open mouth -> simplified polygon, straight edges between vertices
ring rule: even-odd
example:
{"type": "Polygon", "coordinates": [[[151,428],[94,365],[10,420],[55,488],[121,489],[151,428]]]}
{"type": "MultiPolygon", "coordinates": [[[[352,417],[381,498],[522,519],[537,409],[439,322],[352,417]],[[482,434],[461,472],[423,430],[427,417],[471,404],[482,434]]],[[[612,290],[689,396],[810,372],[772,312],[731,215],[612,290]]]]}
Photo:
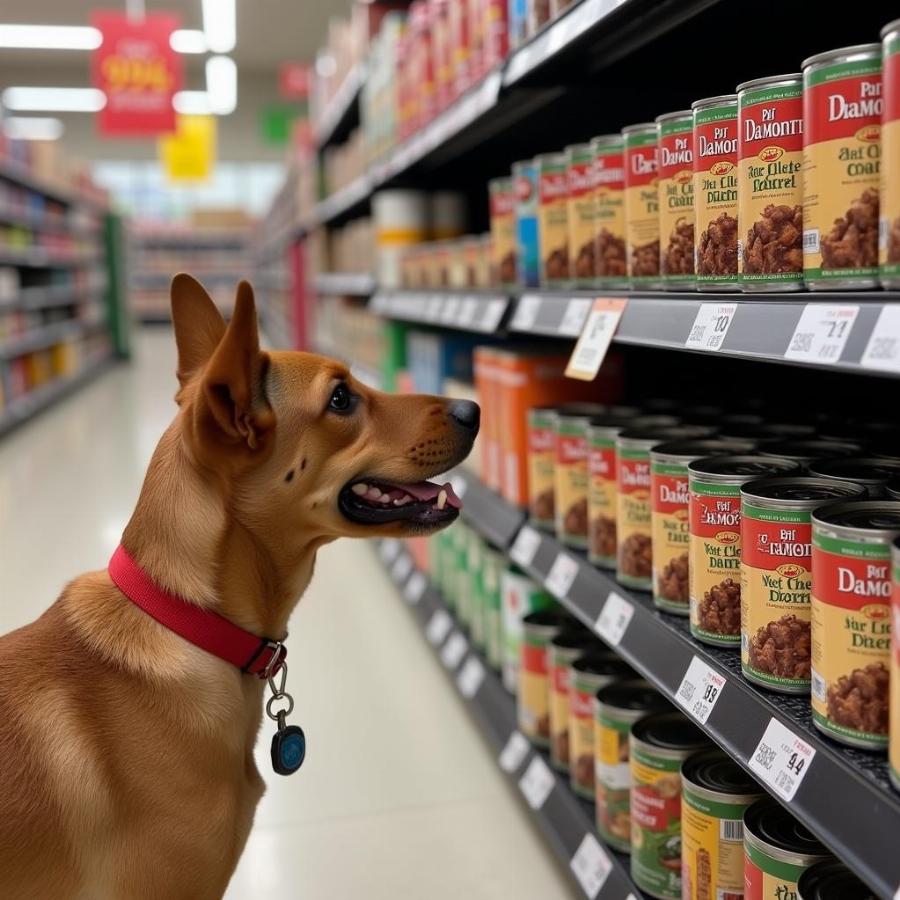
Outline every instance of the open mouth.
{"type": "Polygon", "coordinates": [[[415,483],[391,483],[378,479],[361,478],[346,484],[339,496],[339,507],[343,515],[352,522],[365,525],[377,525],[395,523],[404,523],[425,529],[445,524],[458,517],[462,504],[449,483],[441,485],[426,481],[415,483]]]}

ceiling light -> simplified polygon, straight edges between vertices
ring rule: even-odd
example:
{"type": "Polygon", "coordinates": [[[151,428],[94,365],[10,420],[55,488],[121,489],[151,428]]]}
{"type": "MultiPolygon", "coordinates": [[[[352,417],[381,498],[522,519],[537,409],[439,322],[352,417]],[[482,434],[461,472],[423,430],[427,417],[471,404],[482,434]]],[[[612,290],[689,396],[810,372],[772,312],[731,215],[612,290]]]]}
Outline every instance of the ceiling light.
{"type": "Polygon", "coordinates": [[[229,115],[236,109],[237,101],[237,66],[231,58],[223,56],[214,56],[207,59],[205,67],[207,92],[211,112],[218,115],[229,115]]]}
{"type": "Polygon", "coordinates": [[[8,117],[3,122],[3,132],[7,138],[25,140],[57,140],[62,136],[64,129],[63,123],[59,119],[50,117],[8,117]]]}
{"type": "Polygon", "coordinates": [[[212,112],[208,94],[204,91],[185,90],[176,93],[173,98],[173,104],[174,108],[179,114],[192,115],[208,115],[212,112]]]}
{"type": "Polygon", "coordinates": [[[102,44],[102,36],[98,29],[86,26],[57,26],[0,24],[0,47],[9,48],[74,50],[94,50],[102,44]]]}
{"type": "Polygon", "coordinates": [[[206,53],[208,48],[205,35],[203,31],[190,29],[180,29],[172,32],[170,39],[170,46],[173,51],[183,54],[201,54],[206,53]]]}
{"type": "Polygon", "coordinates": [[[214,53],[227,53],[234,49],[236,41],[236,21],[235,0],[202,0],[203,23],[208,49],[214,53]]]}
{"type": "Polygon", "coordinates": [[[106,96],[102,91],[93,88],[29,87],[9,87],[2,92],[2,104],[10,110],[27,111],[96,112],[104,108],[106,104],[106,96]]]}

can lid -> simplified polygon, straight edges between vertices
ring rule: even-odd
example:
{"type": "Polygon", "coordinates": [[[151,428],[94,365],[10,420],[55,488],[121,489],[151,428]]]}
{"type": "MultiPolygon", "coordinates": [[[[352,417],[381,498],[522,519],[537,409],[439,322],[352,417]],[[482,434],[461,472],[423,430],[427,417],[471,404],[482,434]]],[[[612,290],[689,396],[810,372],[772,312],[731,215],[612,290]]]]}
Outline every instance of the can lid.
{"type": "Polygon", "coordinates": [[[823,52],[806,58],[801,64],[801,68],[805,70],[809,67],[823,63],[836,61],[840,59],[844,59],[862,56],[866,57],[881,56],[882,46],[878,43],[867,43],[869,44],[854,45],[823,52]]]}
{"type": "Polygon", "coordinates": [[[750,441],[743,441],[727,440],[716,438],[668,441],[652,447],[651,456],[656,459],[663,457],[680,457],[686,462],[696,459],[717,454],[738,454],[750,452],[754,449],[754,444],[750,441]]]}
{"type": "Polygon", "coordinates": [[[568,615],[559,610],[551,609],[544,609],[530,613],[522,618],[523,625],[538,626],[554,628],[558,629],[564,627],[570,620],[568,615]]]}
{"type": "Polygon", "coordinates": [[[752,500],[757,499],[791,501],[810,509],[822,504],[866,496],[866,490],[862,485],[847,481],[831,480],[823,478],[801,476],[793,477],[763,478],[742,484],[741,493],[743,498],[752,500]]]}
{"type": "Polygon", "coordinates": [[[576,671],[587,674],[606,675],[617,675],[625,678],[635,675],[634,670],[623,660],[610,651],[595,649],[580,656],[573,662],[572,666],[576,671]]]}
{"type": "Polygon", "coordinates": [[[745,811],[744,818],[745,829],[751,837],[783,853],[805,856],[813,856],[830,857],[830,853],[818,839],[774,799],[766,797],[753,804],[745,811]]]}
{"type": "Polygon", "coordinates": [[[579,143],[577,144],[568,145],[564,148],[563,152],[567,155],[589,154],[591,151],[591,147],[590,143],[579,143]]]}
{"type": "Polygon", "coordinates": [[[653,711],[667,709],[671,709],[671,704],[667,699],[647,682],[641,679],[633,679],[614,682],[598,690],[595,696],[598,701],[606,707],[629,711],[653,711]]]}
{"type": "Polygon", "coordinates": [[[762,425],[765,421],[764,417],[757,413],[730,413],[722,417],[721,422],[721,427],[739,425],[762,425]]]}
{"type": "Polygon", "coordinates": [[[659,749],[680,751],[704,748],[710,744],[710,740],[695,723],[678,711],[655,713],[641,719],[632,726],[631,733],[635,739],[659,749]]]}
{"type": "Polygon", "coordinates": [[[488,184],[490,192],[510,192],[513,188],[512,179],[506,175],[505,177],[499,177],[489,180],[488,184]]]}
{"type": "Polygon", "coordinates": [[[711,749],[689,756],[682,765],[682,776],[690,783],[706,790],[725,794],[761,796],[764,794],[758,782],[750,776],[730,757],[720,749],[711,749]]]}
{"type": "Polygon", "coordinates": [[[736,92],[739,94],[745,91],[766,86],[779,84],[802,85],[802,72],[762,77],[746,81],[737,85],[736,92]]]}
{"type": "Polygon", "coordinates": [[[586,649],[597,643],[597,639],[587,629],[565,626],[551,641],[551,646],[563,649],[586,649]]]}
{"type": "Polygon", "coordinates": [[[810,474],[824,478],[842,479],[868,485],[883,485],[892,479],[900,476],[900,460],[882,457],[849,457],[837,459],[814,461],[810,466],[810,474]]]}
{"type": "Polygon", "coordinates": [[[797,885],[799,900],[877,900],[876,895],[853,873],[840,860],[827,860],[815,864],[802,873],[797,885]]]}
{"type": "Polygon", "coordinates": [[[690,108],[658,115],[655,119],[655,123],[660,124],[665,122],[676,121],[682,119],[692,120],[692,112],[690,108]]]}
{"type": "Polygon", "coordinates": [[[649,442],[661,443],[665,441],[683,439],[699,438],[715,433],[711,427],[700,425],[680,425],[660,427],[649,427],[638,425],[634,427],[630,427],[619,434],[619,440],[624,441],[649,442]]]}
{"type": "Polygon", "coordinates": [[[637,123],[622,128],[622,135],[637,134],[647,132],[651,132],[655,133],[656,129],[655,122],[646,122],[642,123],[637,123]]]}
{"type": "Polygon", "coordinates": [[[607,407],[607,411],[613,415],[624,417],[636,418],[641,415],[641,410],[639,407],[621,404],[614,404],[607,407]]]}
{"type": "Polygon", "coordinates": [[[566,161],[565,153],[559,152],[548,153],[540,154],[535,157],[535,163],[539,165],[558,166],[565,165],[566,161]]]}
{"type": "Polygon", "coordinates": [[[590,142],[592,146],[611,146],[620,145],[622,142],[622,137],[621,133],[616,133],[612,134],[604,134],[593,137],[590,142]]]}
{"type": "Polygon", "coordinates": [[[900,533],[900,502],[893,500],[876,500],[872,501],[843,502],[826,505],[816,509],[813,514],[813,521],[821,525],[843,527],[876,531],[900,533]]]}
{"type": "Polygon", "coordinates": [[[863,447],[859,443],[830,441],[815,439],[802,439],[800,440],[774,441],[765,445],[759,452],[764,455],[781,457],[806,462],[814,460],[835,457],[856,455],[862,451],[863,447]]]}
{"type": "Polygon", "coordinates": [[[580,402],[574,402],[561,405],[556,407],[556,412],[559,417],[568,418],[588,418],[601,416],[605,415],[608,411],[606,406],[598,403],[580,402]]]}
{"type": "Polygon", "coordinates": [[[745,481],[800,470],[797,461],[783,458],[749,455],[716,456],[697,459],[690,463],[688,467],[690,473],[699,476],[710,476],[727,480],[731,478],[741,478],[745,481]]]}
{"type": "Polygon", "coordinates": [[[737,94],[723,94],[694,101],[691,105],[692,110],[713,107],[723,105],[737,104],[737,94]]]}
{"type": "Polygon", "coordinates": [[[532,159],[519,160],[512,163],[511,168],[514,171],[518,169],[520,170],[526,168],[534,168],[536,161],[533,157],[532,159]]]}
{"type": "Polygon", "coordinates": [[[900,30],[900,19],[895,19],[887,24],[881,29],[880,36],[883,39],[893,32],[900,30]]]}

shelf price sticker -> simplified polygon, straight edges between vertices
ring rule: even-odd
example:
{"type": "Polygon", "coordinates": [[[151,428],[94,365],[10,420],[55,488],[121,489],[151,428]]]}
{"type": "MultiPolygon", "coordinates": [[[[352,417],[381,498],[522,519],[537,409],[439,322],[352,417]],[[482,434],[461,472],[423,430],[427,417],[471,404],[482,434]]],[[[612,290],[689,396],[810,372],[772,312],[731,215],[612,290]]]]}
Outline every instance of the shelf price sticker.
{"type": "Polygon", "coordinates": [[[675,698],[679,705],[701,724],[705,724],[726,684],[726,678],[715,671],[703,661],[694,655],[682,680],[675,698]]]}
{"type": "Polygon", "coordinates": [[[633,616],[634,610],[633,604],[615,592],[610,592],[606,600],[595,625],[596,633],[611,646],[618,646],[624,635],[633,616]]]}
{"type": "Polygon", "coordinates": [[[443,305],[443,295],[434,295],[429,298],[425,312],[424,318],[428,321],[433,322],[437,322],[440,318],[443,305]]]}
{"type": "Polygon", "coordinates": [[[385,563],[390,564],[395,559],[401,548],[400,542],[396,539],[390,538],[383,541],[380,548],[380,556],[385,563]]]}
{"type": "Polygon", "coordinates": [[[426,627],[426,636],[429,642],[434,646],[441,644],[446,638],[452,626],[452,620],[448,613],[443,609],[439,609],[435,611],[426,627]]]}
{"type": "Polygon", "coordinates": [[[496,331],[505,312],[509,301],[508,298],[496,298],[487,302],[484,309],[480,330],[485,333],[491,333],[496,331]]]}
{"type": "Polygon", "coordinates": [[[500,768],[505,772],[510,774],[518,770],[524,761],[530,748],[529,741],[517,730],[513,730],[498,758],[500,768]]]}
{"type": "Polygon", "coordinates": [[[478,300],[474,297],[467,297],[462,300],[460,305],[457,323],[461,328],[466,328],[472,326],[475,320],[478,309],[478,300]]]}
{"type": "Polygon", "coordinates": [[[814,748],[773,717],[769,722],[764,734],[750,758],[749,767],[755,773],[784,800],[791,802],[809,770],[816,753],[814,748]]]}
{"type": "Polygon", "coordinates": [[[532,329],[538,317],[542,303],[541,295],[525,294],[520,297],[518,302],[510,324],[511,330],[528,332],[532,329]]]}
{"type": "Polygon", "coordinates": [[[733,320],[737,307],[737,303],[701,303],[685,345],[689,349],[712,351],[718,351],[721,347],[733,320]]]}
{"type": "Polygon", "coordinates": [[[860,362],[863,368],[895,372],[900,372],[900,306],[892,305],[886,305],[882,309],[876,322],[860,362]]]}
{"type": "Polygon", "coordinates": [[[408,603],[415,605],[421,600],[427,585],[427,580],[422,572],[417,571],[412,576],[407,583],[404,589],[404,596],[408,603]]]}
{"type": "Polygon", "coordinates": [[[395,582],[404,582],[409,576],[413,568],[413,559],[407,554],[403,554],[397,558],[393,564],[391,571],[392,576],[395,582]]]}
{"type": "Polygon", "coordinates": [[[859,307],[854,305],[829,305],[812,303],[805,306],[784,355],[786,359],[821,364],[835,364],[839,362],[859,311],[859,307]]]}
{"type": "Polygon", "coordinates": [[[537,531],[530,526],[526,525],[518,533],[510,550],[510,555],[513,561],[522,567],[526,567],[530,566],[539,547],[541,542],[541,538],[537,531]]]}
{"type": "Polygon", "coordinates": [[[566,598],[579,569],[577,561],[564,552],[559,552],[545,580],[545,586],[552,595],[561,600],[566,598]]]}
{"type": "Polygon", "coordinates": [[[558,329],[558,335],[577,338],[581,333],[592,306],[592,300],[588,298],[574,298],[568,301],[563,317],[558,329]]]}
{"type": "Polygon", "coordinates": [[[570,867],[587,897],[595,900],[606,881],[612,869],[612,862],[608,854],[593,834],[589,832],[585,835],[570,862],[570,867]]]}
{"type": "Polygon", "coordinates": [[[441,654],[441,658],[444,665],[449,669],[456,670],[459,666],[468,649],[468,644],[466,638],[459,632],[454,632],[449,638],[443,648],[441,654]]]}
{"type": "Polygon", "coordinates": [[[628,301],[624,298],[599,298],[593,301],[592,307],[571,356],[565,373],[567,377],[591,382],[599,372],[628,301]]]}
{"type": "Polygon", "coordinates": [[[443,324],[452,324],[456,321],[461,303],[460,298],[453,296],[449,296],[445,301],[441,316],[441,320],[443,324]]]}
{"type": "Polygon", "coordinates": [[[479,659],[474,656],[470,656],[461,670],[457,678],[457,684],[462,695],[467,699],[472,699],[478,691],[485,678],[485,670],[483,665],[479,659]]]}
{"type": "Polygon", "coordinates": [[[555,777],[541,756],[535,755],[531,761],[519,782],[519,786],[530,808],[536,811],[541,809],[549,796],[555,784],[555,777]]]}

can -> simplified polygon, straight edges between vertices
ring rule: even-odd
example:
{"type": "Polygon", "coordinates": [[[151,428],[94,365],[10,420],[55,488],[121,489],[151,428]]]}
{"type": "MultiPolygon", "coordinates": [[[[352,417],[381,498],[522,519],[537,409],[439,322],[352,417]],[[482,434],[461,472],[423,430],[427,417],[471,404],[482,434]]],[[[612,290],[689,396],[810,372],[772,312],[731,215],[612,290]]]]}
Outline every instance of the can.
{"type": "Polygon", "coordinates": [[[501,575],[502,627],[502,678],[504,686],[509,692],[514,694],[518,691],[520,659],[523,630],[522,621],[525,616],[535,611],[555,608],[556,604],[551,596],[516,567],[509,565],[501,575]]]}
{"type": "Polygon", "coordinates": [[[694,260],[695,219],[694,215],[693,152],[693,112],[689,109],[660,115],[655,120],[658,131],[658,190],[660,253],[660,272],[665,288],[673,290],[692,289],[696,286],[694,260]]]}
{"type": "Polygon", "coordinates": [[[860,454],[864,449],[860,443],[828,441],[815,439],[800,439],[768,442],[760,446],[760,454],[766,456],[775,456],[794,460],[806,468],[814,461],[836,457],[847,457],[860,454]]]}
{"type": "Polygon", "coordinates": [[[567,160],[565,153],[550,153],[537,156],[535,161],[538,168],[539,202],[538,213],[538,234],[540,269],[540,285],[545,288],[564,287],[569,285],[568,210],[567,160]]]}
{"type": "Polygon", "coordinates": [[[883,108],[881,124],[881,148],[882,158],[880,188],[879,270],[881,285],[886,288],[900,289],[900,178],[897,174],[900,170],[900,18],[885,26],[881,32],[883,59],[882,89],[883,95],[883,108]]]}
{"type": "Polygon", "coordinates": [[[815,428],[812,424],[804,423],[778,423],[764,422],[758,423],[746,421],[722,422],[718,436],[724,439],[735,440],[753,440],[759,444],[790,439],[799,439],[812,438],[815,434],[815,428]]]}
{"type": "Polygon", "coordinates": [[[637,678],[636,674],[626,662],[610,651],[596,649],[581,656],[572,663],[570,675],[570,712],[569,735],[570,784],[575,793],[591,801],[595,800],[594,703],[597,692],[613,682],[637,678]]]}
{"type": "Polygon", "coordinates": [[[876,896],[860,879],[838,860],[830,860],[818,863],[806,869],[799,879],[797,886],[797,900],[877,900],[876,896]]]}
{"type": "Polygon", "coordinates": [[[537,746],[550,747],[550,685],[549,644],[566,625],[568,619],[559,609],[546,609],[526,615],[522,620],[522,637],[517,705],[518,729],[537,746]]]}
{"type": "Polygon", "coordinates": [[[735,762],[719,749],[700,752],[687,758],[681,768],[682,790],[682,900],[711,900],[715,898],[742,898],[744,886],[743,817],[748,807],[765,795],[758,784],[735,762]]]}
{"type": "Polygon", "coordinates": [[[682,813],[680,772],[683,762],[690,756],[710,746],[710,741],[696,725],[679,712],[661,712],[641,719],[632,725],[630,739],[631,793],[631,876],[638,888],[652,896],[669,900],[680,900],[682,893],[681,863],[682,853],[681,817],[682,813]]]}
{"type": "Polygon", "coordinates": [[[596,823],[599,835],[609,845],[622,852],[630,852],[631,845],[630,792],[632,783],[630,766],[629,737],[631,725],[648,714],[672,709],[665,697],[643,680],[633,679],[613,682],[597,691],[594,700],[594,740],[596,823]]]}
{"type": "Polygon", "coordinates": [[[812,516],[812,719],[818,729],[842,743],[867,749],[886,750],[888,741],[891,610],[891,544],[900,533],[900,502],[885,500],[830,504],[817,509],[812,516]]]}
{"type": "Polygon", "coordinates": [[[877,42],[820,53],[805,60],[802,65],[804,86],[803,181],[803,243],[804,279],[807,289],[868,289],[878,287],[878,247],[882,98],[882,47],[877,42]]]}
{"type": "Polygon", "coordinates": [[[746,679],[775,691],[790,694],[809,693],[811,658],[810,593],[812,585],[811,515],[813,510],[827,503],[865,498],[865,487],[850,482],[809,477],[788,476],[751,481],[741,486],[741,668],[746,679]]]}
{"type": "Polygon", "coordinates": [[[892,479],[886,486],[885,491],[888,499],[900,501],[900,478],[896,479],[892,479]]]}
{"type": "Polygon", "coordinates": [[[568,269],[572,286],[588,288],[594,285],[594,243],[597,202],[595,177],[594,154],[590,143],[569,146],[565,148],[567,163],[568,244],[569,258],[568,269]]]}
{"type": "Polygon", "coordinates": [[[501,587],[502,575],[506,567],[505,556],[485,545],[482,561],[482,582],[484,613],[484,646],[486,659],[491,668],[498,671],[502,668],[502,591],[501,587]]]}
{"type": "Polygon", "coordinates": [[[803,288],[802,231],[803,202],[801,172],[803,153],[803,122],[802,77],[799,73],[755,79],[737,87],[739,136],[738,151],[738,218],[743,239],[738,241],[738,282],[743,291],[794,291],[803,288]]]}
{"type": "Polygon", "coordinates": [[[457,523],[455,529],[455,552],[456,566],[450,577],[455,584],[454,593],[455,616],[460,625],[468,631],[471,621],[471,587],[469,567],[469,548],[471,540],[471,531],[468,526],[457,523]]]}
{"type": "Polygon", "coordinates": [[[543,406],[528,409],[528,469],[529,473],[528,486],[529,495],[528,502],[529,518],[532,524],[539,528],[554,531],[556,519],[555,505],[556,435],[556,406],[543,406]]]}
{"type": "Polygon", "coordinates": [[[886,489],[889,482],[893,479],[900,477],[900,460],[884,457],[849,457],[837,459],[812,461],[809,465],[810,475],[830,480],[851,481],[861,485],[866,489],[869,499],[887,498],[886,489]]]}
{"type": "Polygon", "coordinates": [[[491,260],[491,283],[496,286],[512,286],[516,284],[515,196],[512,178],[496,178],[488,182],[490,205],[491,260]]]}
{"type": "Polygon", "coordinates": [[[751,455],[709,457],[695,460],[688,465],[690,538],[689,543],[689,578],[690,630],[693,637],[707,644],[737,648],[740,644],[741,587],[740,582],[741,554],[741,512],[740,489],[744,483],[764,477],[793,474],[799,472],[799,465],[790,460],[751,455]]]}
{"type": "Polygon", "coordinates": [[[624,145],[624,204],[628,278],[631,288],[658,289],[663,287],[660,271],[659,199],[658,188],[658,137],[656,124],[652,122],[628,126],[622,130],[624,145]]]}
{"type": "MultiPolygon", "coordinates": [[[[900,697],[900,538],[896,538],[892,545],[892,592],[891,597],[892,627],[889,695],[895,698],[900,697]]],[[[890,716],[889,757],[889,771],[891,783],[900,792],[900,716],[895,714],[890,716]]]]}
{"type": "Polygon", "coordinates": [[[624,202],[625,182],[623,157],[624,145],[621,134],[611,134],[596,137],[590,142],[594,160],[596,209],[594,245],[594,260],[595,282],[597,287],[618,288],[627,287],[627,275],[624,202]]]}
{"type": "Polygon", "coordinates": [[[484,553],[486,545],[484,539],[471,528],[468,535],[467,556],[468,594],[469,607],[468,612],[468,630],[472,645],[480,652],[484,651],[485,630],[484,619],[483,581],[484,553]]]}
{"type": "Polygon", "coordinates": [[[586,628],[565,628],[551,640],[549,648],[550,686],[550,760],[554,768],[569,773],[570,751],[570,723],[571,669],[572,663],[590,648],[597,645],[597,640],[586,628]]]}
{"type": "Polygon", "coordinates": [[[693,122],[693,167],[695,226],[695,267],[697,288],[702,291],[737,291],[737,252],[739,228],[738,215],[738,130],[736,93],[698,100],[692,104],[693,122]]]}
{"type": "Polygon", "coordinates": [[[379,283],[390,289],[399,287],[401,278],[401,260],[406,249],[424,241],[427,236],[428,208],[428,196],[425,192],[413,190],[392,190],[377,190],[372,197],[372,206],[376,251],[376,266],[379,283]]]}
{"type": "Polygon", "coordinates": [[[827,849],[783,807],[771,798],[763,798],[748,808],[743,816],[744,844],[744,900],[776,900],[796,897],[798,882],[806,870],[815,864],[832,859],[827,849]]]}
{"type": "Polygon", "coordinates": [[[725,441],[714,438],[659,443],[650,451],[651,513],[653,587],[654,605],[673,614],[688,616],[690,611],[688,586],[689,516],[688,464],[695,459],[718,454],[737,454],[750,452],[754,446],[751,441],[725,441]]]}
{"type": "Polygon", "coordinates": [[[526,160],[512,163],[512,174],[515,197],[515,224],[517,280],[520,287],[538,287],[540,283],[540,260],[538,230],[538,212],[539,202],[538,179],[538,168],[535,160],[526,160]]]}

